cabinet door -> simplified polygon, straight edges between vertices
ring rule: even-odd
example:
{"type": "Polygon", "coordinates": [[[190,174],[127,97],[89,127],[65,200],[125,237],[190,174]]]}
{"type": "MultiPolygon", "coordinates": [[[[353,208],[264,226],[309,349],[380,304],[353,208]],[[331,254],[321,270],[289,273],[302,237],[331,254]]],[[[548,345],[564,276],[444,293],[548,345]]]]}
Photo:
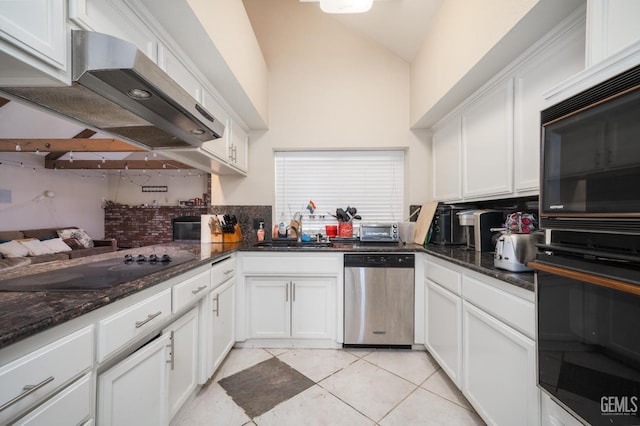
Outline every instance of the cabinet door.
{"type": "Polygon", "coordinates": [[[559,39],[540,53],[534,56],[517,71],[515,79],[514,122],[514,187],[515,191],[538,190],[539,184],[540,152],[540,111],[552,103],[543,97],[543,93],[562,81],[577,73],[584,67],[584,26],[581,25],[566,33],[559,39]]]}
{"type": "Polygon", "coordinates": [[[535,357],[535,342],[467,302],[463,302],[463,393],[481,416],[488,424],[505,425],[539,425],[538,390],[536,386],[535,357]]]}
{"type": "Polygon", "coordinates": [[[249,337],[254,338],[288,338],[290,335],[290,280],[282,278],[251,277],[247,278],[248,296],[247,304],[248,318],[248,329],[249,337]]]}
{"type": "Polygon", "coordinates": [[[61,425],[65,424],[74,425],[82,424],[92,418],[93,414],[93,406],[95,398],[92,385],[93,381],[92,373],[88,373],[44,403],[16,422],[15,426],[40,426],[61,425]]]}
{"type": "Polygon", "coordinates": [[[451,379],[459,388],[462,384],[460,372],[462,362],[462,300],[460,296],[454,294],[430,280],[426,279],[426,346],[431,354],[451,379]]]}
{"type": "Polygon", "coordinates": [[[291,286],[291,331],[291,338],[335,339],[335,301],[334,290],[337,282],[332,278],[293,278],[291,286]]]}
{"type": "Polygon", "coordinates": [[[462,113],[463,181],[463,197],[468,198],[512,193],[513,184],[513,79],[509,79],[490,89],[467,107],[462,113]]]}
{"type": "Polygon", "coordinates": [[[230,127],[230,139],[228,144],[229,154],[229,160],[232,165],[245,172],[248,170],[248,136],[244,130],[236,123],[232,120],[230,120],[229,129],[230,127]]]}
{"type": "Polygon", "coordinates": [[[199,338],[198,308],[194,308],[187,313],[162,332],[169,335],[170,339],[169,380],[168,402],[169,412],[169,418],[172,419],[197,385],[199,338]]]}
{"type": "Polygon", "coordinates": [[[168,424],[168,408],[167,403],[169,366],[167,362],[169,358],[168,353],[170,345],[170,334],[164,334],[149,343],[98,377],[98,393],[97,424],[104,426],[111,425],[144,425],[155,426],[168,424]]]}
{"type": "Polygon", "coordinates": [[[460,117],[456,116],[455,118],[450,119],[435,131],[432,142],[433,158],[433,180],[434,184],[433,191],[435,201],[446,201],[457,200],[461,198],[461,138],[460,117]]]}
{"type": "Polygon", "coordinates": [[[219,158],[224,162],[228,162],[228,151],[227,144],[229,139],[231,130],[229,126],[230,122],[228,115],[220,104],[210,92],[206,90],[203,90],[202,102],[205,109],[216,119],[225,124],[225,131],[221,138],[206,142],[202,144],[202,149],[203,149],[219,158]]]}
{"type": "Polygon", "coordinates": [[[235,342],[234,324],[235,314],[235,278],[232,278],[212,292],[212,304],[211,308],[212,322],[212,350],[210,355],[208,355],[208,360],[211,364],[211,375],[218,368],[232,347],[235,342]]]}
{"type": "Polygon", "coordinates": [[[69,0],[69,19],[82,29],[96,31],[114,36],[132,43],[141,51],[153,61],[157,63],[158,53],[158,45],[156,37],[146,25],[127,7],[123,3],[100,0],[69,0]]]}
{"type": "Polygon", "coordinates": [[[170,76],[186,91],[198,102],[201,102],[202,96],[202,87],[197,79],[181,61],[181,60],[164,46],[159,44],[158,49],[158,65],[170,76]]]}
{"type": "Polygon", "coordinates": [[[0,38],[35,56],[39,59],[62,70],[66,69],[66,41],[65,0],[10,0],[0,2],[0,38]]]}

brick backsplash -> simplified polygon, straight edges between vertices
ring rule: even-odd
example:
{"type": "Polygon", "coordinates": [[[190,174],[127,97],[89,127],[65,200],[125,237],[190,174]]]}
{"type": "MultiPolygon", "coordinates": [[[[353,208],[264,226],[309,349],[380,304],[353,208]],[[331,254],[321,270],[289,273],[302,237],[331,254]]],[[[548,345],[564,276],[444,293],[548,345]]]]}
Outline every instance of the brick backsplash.
{"type": "Polygon", "coordinates": [[[183,216],[199,216],[205,214],[224,214],[235,215],[241,227],[244,241],[256,241],[256,233],[253,227],[253,219],[264,219],[267,238],[270,238],[272,210],[271,206],[218,206],[184,207],[171,206],[151,207],[107,206],[105,210],[105,238],[115,238],[120,248],[136,247],[171,242],[173,237],[172,232],[172,219],[183,216]]]}

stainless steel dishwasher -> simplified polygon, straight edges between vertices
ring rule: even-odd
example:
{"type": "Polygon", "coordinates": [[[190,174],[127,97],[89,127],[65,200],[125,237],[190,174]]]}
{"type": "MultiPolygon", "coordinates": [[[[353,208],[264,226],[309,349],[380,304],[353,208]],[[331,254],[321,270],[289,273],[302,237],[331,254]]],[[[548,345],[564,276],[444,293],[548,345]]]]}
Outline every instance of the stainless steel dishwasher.
{"type": "Polygon", "coordinates": [[[415,259],[413,254],[385,254],[344,254],[344,346],[397,347],[411,347],[414,339],[414,281],[415,259]]]}

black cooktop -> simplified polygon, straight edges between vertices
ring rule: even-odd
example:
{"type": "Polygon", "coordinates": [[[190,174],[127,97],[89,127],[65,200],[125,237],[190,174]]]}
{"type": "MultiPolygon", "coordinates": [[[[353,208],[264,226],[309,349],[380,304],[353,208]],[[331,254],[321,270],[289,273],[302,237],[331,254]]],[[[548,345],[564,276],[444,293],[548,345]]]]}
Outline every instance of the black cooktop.
{"type": "Polygon", "coordinates": [[[184,253],[174,255],[142,256],[130,256],[85,264],[37,274],[4,280],[0,280],[0,291],[9,292],[63,291],[96,291],[132,281],[154,273],[195,259],[195,255],[184,253]]]}

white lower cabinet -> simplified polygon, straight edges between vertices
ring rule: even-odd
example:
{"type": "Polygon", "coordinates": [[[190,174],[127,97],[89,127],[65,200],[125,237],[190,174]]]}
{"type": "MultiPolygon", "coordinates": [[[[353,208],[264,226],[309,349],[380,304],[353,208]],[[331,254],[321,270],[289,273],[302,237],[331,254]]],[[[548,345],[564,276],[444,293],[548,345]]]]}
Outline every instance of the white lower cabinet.
{"type": "Polygon", "coordinates": [[[446,373],[457,386],[461,388],[462,382],[460,373],[462,365],[462,298],[427,278],[426,283],[426,346],[430,353],[446,373]]]}
{"type": "Polygon", "coordinates": [[[169,419],[173,418],[198,384],[199,338],[198,307],[191,309],[191,310],[164,330],[162,334],[169,334],[170,338],[169,379],[168,405],[169,411],[169,419]]]}
{"type": "Polygon", "coordinates": [[[84,376],[63,390],[21,419],[15,423],[15,425],[26,426],[40,426],[61,425],[65,424],[74,425],[84,424],[92,419],[93,413],[93,400],[95,396],[92,385],[92,374],[89,373],[84,376]]]}
{"type": "Polygon", "coordinates": [[[534,337],[534,293],[432,256],[427,256],[425,263],[426,315],[426,346],[433,357],[462,392],[485,422],[490,425],[538,425],[540,417],[539,392],[536,383],[536,357],[534,337]]]}
{"type": "Polygon", "coordinates": [[[204,341],[207,348],[205,352],[205,374],[199,382],[204,383],[213,375],[233,346],[235,342],[235,278],[231,278],[210,292],[206,305],[205,321],[207,321],[206,328],[206,335],[204,341]]]}
{"type": "Polygon", "coordinates": [[[312,339],[334,339],[335,295],[336,280],[332,277],[247,277],[247,305],[249,338],[289,338],[312,339]]]}
{"type": "Polygon", "coordinates": [[[539,425],[539,408],[535,378],[535,345],[534,341],[469,303],[465,301],[463,305],[463,321],[464,325],[463,346],[463,393],[487,423],[497,425],[539,425]]]}
{"type": "Polygon", "coordinates": [[[100,375],[98,381],[97,424],[102,426],[115,425],[157,426],[168,424],[168,387],[170,368],[170,334],[163,334],[100,375]]]}

